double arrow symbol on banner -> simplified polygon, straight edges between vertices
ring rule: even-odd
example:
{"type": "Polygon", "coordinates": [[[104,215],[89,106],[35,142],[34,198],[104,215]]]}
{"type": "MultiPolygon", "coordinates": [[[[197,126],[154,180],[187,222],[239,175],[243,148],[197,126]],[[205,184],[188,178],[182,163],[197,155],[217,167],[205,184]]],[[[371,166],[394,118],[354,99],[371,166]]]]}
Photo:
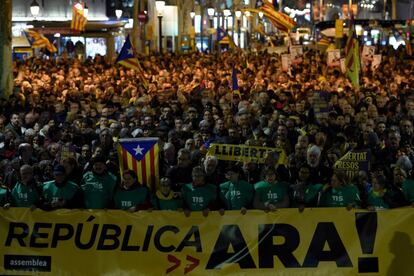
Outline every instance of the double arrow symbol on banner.
{"type": "MultiPolygon", "coordinates": [[[[200,260],[191,256],[187,255],[186,260],[192,262],[189,264],[187,264],[184,270],[184,274],[186,274],[190,272],[198,266],[200,262],[200,260]]],[[[181,260],[174,256],[169,254],[167,257],[168,261],[171,263],[173,263],[173,265],[166,270],[166,272],[167,274],[173,271],[178,268],[181,264],[181,260]]]]}

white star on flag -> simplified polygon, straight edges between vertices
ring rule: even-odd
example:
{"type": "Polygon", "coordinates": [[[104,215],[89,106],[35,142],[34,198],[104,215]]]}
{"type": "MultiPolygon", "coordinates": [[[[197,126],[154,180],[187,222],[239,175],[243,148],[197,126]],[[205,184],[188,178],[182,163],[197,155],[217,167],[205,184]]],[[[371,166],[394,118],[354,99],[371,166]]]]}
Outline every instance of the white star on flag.
{"type": "Polygon", "coordinates": [[[135,155],[139,155],[137,154],[141,155],[144,153],[142,153],[144,149],[145,148],[141,148],[138,144],[137,147],[133,149],[135,151],[135,155]]]}
{"type": "Polygon", "coordinates": [[[133,49],[131,48],[130,47],[127,51],[129,55],[133,55],[133,49]]]}

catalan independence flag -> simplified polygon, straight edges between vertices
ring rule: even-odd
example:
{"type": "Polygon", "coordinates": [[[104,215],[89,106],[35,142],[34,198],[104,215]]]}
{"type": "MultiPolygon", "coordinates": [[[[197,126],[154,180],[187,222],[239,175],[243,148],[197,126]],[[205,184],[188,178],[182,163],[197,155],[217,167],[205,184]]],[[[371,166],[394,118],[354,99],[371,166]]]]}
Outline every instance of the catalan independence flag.
{"type": "Polygon", "coordinates": [[[128,35],[124,44],[120,52],[116,61],[116,63],[118,63],[128,68],[132,69],[136,71],[139,77],[145,88],[148,88],[149,84],[144,75],[144,72],[137,58],[134,53],[134,51],[129,35],[128,35]]]}
{"type": "Polygon", "coordinates": [[[295,21],[287,15],[280,11],[277,11],[277,1],[275,0],[272,2],[275,4],[271,4],[268,0],[257,0],[256,3],[256,10],[262,11],[265,17],[266,16],[276,28],[284,32],[288,32],[297,25],[295,21]]]}
{"type": "Polygon", "coordinates": [[[72,8],[72,14],[71,29],[76,32],[84,32],[87,23],[87,19],[85,15],[84,14],[84,5],[80,3],[75,3],[72,8]]]}
{"type": "Polygon", "coordinates": [[[145,185],[154,191],[159,183],[159,151],[158,138],[135,138],[131,139],[120,139],[118,145],[118,153],[121,176],[124,170],[133,170],[137,174],[139,182],[144,185],[145,185]]]}
{"type": "Polygon", "coordinates": [[[359,81],[360,61],[359,44],[357,39],[355,36],[354,17],[352,13],[349,22],[349,26],[348,37],[345,50],[346,59],[345,60],[345,64],[348,78],[350,79],[352,83],[355,88],[359,88],[359,81]]]}
{"type": "Polygon", "coordinates": [[[233,64],[232,71],[232,90],[234,95],[239,95],[240,99],[241,98],[241,94],[239,89],[238,82],[237,73],[235,68],[233,64]]]}
{"type": "Polygon", "coordinates": [[[37,48],[47,48],[48,51],[52,53],[58,52],[57,51],[57,49],[46,37],[39,33],[33,30],[30,30],[26,32],[33,40],[31,44],[32,48],[36,49],[37,48]]]}

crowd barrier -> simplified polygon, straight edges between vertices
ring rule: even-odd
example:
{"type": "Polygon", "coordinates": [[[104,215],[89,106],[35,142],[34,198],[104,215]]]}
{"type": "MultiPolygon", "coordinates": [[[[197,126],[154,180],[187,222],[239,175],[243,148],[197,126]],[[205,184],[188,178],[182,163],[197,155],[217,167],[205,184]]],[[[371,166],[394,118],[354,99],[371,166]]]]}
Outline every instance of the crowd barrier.
{"type": "Polygon", "coordinates": [[[35,274],[49,275],[224,275],[413,275],[414,267],[414,208],[406,208],[375,212],[329,208],[305,209],[302,213],[295,209],[283,209],[268,213],[250,209],[245,216],[236,211],[228,211],[222,216],[217,212],[212,212],[206,217],[195,211],[188,218],[181,212],[158,211],[142,211],[134,213],[116,210],[60,210],[48,212],[23,208],[0,209],[1,275],[31,275],[35,274]]]}

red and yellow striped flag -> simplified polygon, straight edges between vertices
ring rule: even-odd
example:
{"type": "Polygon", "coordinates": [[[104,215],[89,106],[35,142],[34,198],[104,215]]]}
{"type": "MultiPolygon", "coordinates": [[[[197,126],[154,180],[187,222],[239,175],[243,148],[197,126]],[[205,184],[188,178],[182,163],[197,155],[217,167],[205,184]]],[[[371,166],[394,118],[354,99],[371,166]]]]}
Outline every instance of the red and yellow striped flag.
{"type": "Polygon", "coordinates": [[[71,28],[72,30],[77,32],[81,32],[85,31],[87,20],[86,16],[84,14],[84,5],[80,3],[75,3],[73,6],[72,11],[72,15],[71,28]]]}
{"type": "Polygon", "coordinates": [[[128,68],[132,69],[136,71],[140,80],[145,88],[148,89],[149,85],[149,84],[145,77],[144,72],[137,57],[135,57],[134,49],[133,48],[132,44],[128,35],[115,63],[118,63],[128,68]]]}
{"type": "Polygon", "coordinates": [[[159,151],[158,138],[135,138],[131,139],[119,139],[118,152],[121,176],[124,170],[133,170],[137,174],[139,182],[144,185],[155,191],[159,184],[159,151]]]}
{"type": "Polygon", "coordinates": [[[33,30],[26,31],[30,37],[33,38],[33,41],[31,45],[33,49],[40,48],[47,48],[48,51],[52,53],[58,52],[57,51],[57,49],[46,37],[39,33],[33,30]]]}

